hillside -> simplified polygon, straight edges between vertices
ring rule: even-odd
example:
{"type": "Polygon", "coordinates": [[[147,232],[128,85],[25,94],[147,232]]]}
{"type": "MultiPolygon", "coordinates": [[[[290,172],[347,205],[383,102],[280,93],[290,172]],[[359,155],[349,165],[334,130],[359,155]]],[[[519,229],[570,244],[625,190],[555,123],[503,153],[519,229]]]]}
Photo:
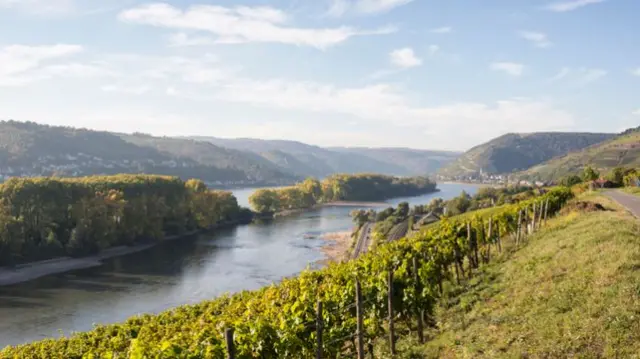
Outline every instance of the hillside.
{"type": "Polygon", "coordinates": [[[590,133],[543,133],[515,134],[511,133],[501,136],[486,143],[475,147],[465,153],[452,163],[439,171],[439,175],[451,177],[477,175],[481,170],[485,173],[491,174],[510,173],[514,171],[527,169],[555,157],[596,144],[611,138],[614,134],[590,133]]]}
{"type": "Polygon", "coordinates": [[[254,153],[280,167],[298,175],[324,177],[334,173],[351,173],[372,172],[391,175],[419,175],[432,174],[439,168],[455,159],[460,154],[453,152],[387,148],[325,148],[294,141],[280,140],[241,139],[226,139],[211,137],[189,137],[197,140],[210,142],[218,146],[254,153]]]}
{"type": "Polygon", "coordinates": [[[128,142],[144,148],[152,148],[164,154],[167,154],[179,158],[188,158],[195,161],[200,165],[217,167],[225,169],[238,169],[244,172],[250,181],[273,183],[291,181],[299,179],[281,168],[259,156],[250,153],[220,147],[208,142],[167,137],[156,137],[140,134],[128,135],[120,133],[119,137],[128,142]]]}
{"type": "Polygon", "coordinates": [[[0,124],[0,177],[19,176],[44,176],[48,175],[79,176],[99,174],[132,173],[148,173],[178,176],[184,178],[199,178],[209,182],[220,184],[233,183],[278,183],[283,180],[292,180],[293,176],[285,174],[275,169],[266,161],[261,161],[252,155],[228,150],[208,144],[185,140],[174,140],[143,135],[126,135],[66,127],[59,127],[3,120],[0,124]]]}
{"type": "Polygon", "coordinates": [[[405,148],[375,148],[353,147],[348,148],[342,147],[331,148],[331,149],[342,153],[357,154],[398,166],[405,170],[405,173],[397,173],[401,175],[430,174],[436,173],[441,168],[457,159],[462,154],[458,152],[426,150],[420,150],[405,148]]]}
{"type": "Polygon", "coordinates": [[[607,199],[596,197],[591,199],[604,205],[609,211],[574,212],[550,221],[548,228],[531,237],[522,249],[515,251],[510,247],[493,263],[483,268],[480,275],[458,287],[450,287],[436,311],[436,327],[429,332],[430,340],[423,346],[408,338],[399,345],[403,353],[413,353],[413,357],[436,358],[633,358],[640,350],[640,327],[637,317],[640,307],[638,292],[640,273],[637,269],[640,250],[637,244],[637,220],[607,199]]]}
{"type": "Polygon", "coordinates": [[[580,174],[585,166],[589,165],[597,169],[602,172],[606,172],[617,166],[640,167],[640,129],[631,129],[616,137],[604,142],[586,148],[582,150],[569,153],[533,167],[521,173],[521,177],[526,178],[546,180],[557,180],[569,174],[580,174]]]}

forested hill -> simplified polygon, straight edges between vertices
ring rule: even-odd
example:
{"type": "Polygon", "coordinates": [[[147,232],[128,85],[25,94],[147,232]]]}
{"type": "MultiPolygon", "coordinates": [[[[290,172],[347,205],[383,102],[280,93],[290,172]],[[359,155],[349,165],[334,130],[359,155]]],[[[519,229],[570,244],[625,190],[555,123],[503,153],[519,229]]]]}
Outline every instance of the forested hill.
{"type": "Polygon", "coordinates": [[[325,177],[335,173],[376,173],[407,176],[433,174],[440,168],[456,159],[461,153],[444,151],[421,150],[398,148],[347,148],[343,147],[325,148],[295,141],[281,140],[267,140],[243,138],[235,139],[227,139],[212,137],[189,137],[198,140],[210,142],[219,146],[247,152],[251,152],[292,173],[301,176],[308,176],[325,177]]]}
{"type": "Polygon", "coordinates": [[[11,121],[2,121],[0,125],[0,177],[23,176],[46,176],[50,175],[77,176],[100,174],[131,173],[149,173],[178,176],[182,178],[198,178],[214,184],[271,184],[288,183],[298,178],[276,168],[271,163],[251,154],[227,150],[211,144],[193,141],[154,137],[146,135],[126,135],[66,127],[58,127],[11,121]]]}
{"type": "Polygon", "coordinates": [[[612,169],[619,166],[630,167],[640,167],[640,127],[636,128],[630,129],[615,137],[604,142],[554,158],[546,162],[533,167],[522,173],[520,177],[533,179],[546,180],[557,180],[568,175],[575,174],[581,174],[583,170],[586,166],[590,166],[603,173],[608,172],[612,169]]]}
{"type": "Polygon", "coordinates": [[[475,147],[465,153],[455,161],[439,171],[440,175],[452,177],[477,175],[481,170],[485,173],[509,173],[514,171],[527,169],[555,157],[605,141],[615,136],[615,134],[593,133],[536,133],[522,134],[514,133],[503,135],[484,144],[475,147]]]}

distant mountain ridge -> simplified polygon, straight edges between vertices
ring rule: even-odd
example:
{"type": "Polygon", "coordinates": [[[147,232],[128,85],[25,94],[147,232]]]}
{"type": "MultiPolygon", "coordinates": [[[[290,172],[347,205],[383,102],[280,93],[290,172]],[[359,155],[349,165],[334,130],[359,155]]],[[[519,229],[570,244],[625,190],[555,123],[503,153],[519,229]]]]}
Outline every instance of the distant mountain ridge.
{"type": "Polygon", "coordinates": [[[199,178],[214,186],[277,185],[290,184],[308,176],[323,177],[336,173],[360,173],[364,172],[394,175],[427,175],[454,158],[459,154],[451,152],[413,150],[407,149],[324,148],[293,141],[282,140],[278,141],[251,139],[220,139],[209,137],[160,137],[139,133],[129,134],[36,124],[32,122],[0,121],[0,179],[15,176],[79,176],[99,174],[132,173],[164,174],[185,178],[199,178]]]}
{"type": "Polygon", "coordinates": [[[280,170],[270,164],[251,155],[227,150],[208,143],[137,134],[122,134],[100,131],[42,125],[30,122],[2,121],[0,125],[0,177],[23,176],[46,176],[50,175],[77,176],[100,174],[131,173],[148,173],[170,175],[185,178],[198,178],[213,184],[279,184],[294,181],[297,177],[280,170]]]}
{"type": "Polygon", "coordinates": [[[539,132],[541,133],[513,133],[507,134],[475,147],[466,152],[453,162],[439,171],[439,175],[451,177],[470,176],[478,175],[480,171],[489,174],[502,174],[527,169],[558,156],[590,146],[611,139],[616,134],[598,133],[539,132]]]}
{"type": "Polygon", "coordinates": [[[448,151],[422,150],[402,148],[330,147],[326,148],[294,141],[284,140],[266,140],[246,138],[230,139],[201,136],[192,136],[187,138],[213,143],[218,146],[248,152],[254,153],[276,165],[298,175],[323,177],[336,173],[353,173],[372,172],[384,174],[405,176],[434,174],[441,167],[454,160],[458,157],[461,153],[448,151]]]}
{"type": "Polygon", "coordinates": [[[618,166],[631,167],[640,167],[640,127],[625,131],[618,135],[603,142],[598,143],[582,149],[568,153],[532,167],[518,174],[520,177],[547,181],[558,180],[565,176],[572,174],[581,174],[583,170],[586,166],[591,166],[603,173],[607,172],[618,166]]]}

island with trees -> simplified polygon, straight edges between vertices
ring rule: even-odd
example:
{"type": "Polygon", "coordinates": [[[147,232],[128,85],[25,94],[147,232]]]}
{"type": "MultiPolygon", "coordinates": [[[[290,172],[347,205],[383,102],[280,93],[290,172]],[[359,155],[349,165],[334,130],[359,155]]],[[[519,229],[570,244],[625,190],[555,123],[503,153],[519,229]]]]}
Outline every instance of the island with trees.
{"type": "Polygon", "coordinates": [[[397,197],[414,196],[437,191],[436,184],[426,177],[398,177],[375,174],[335,174],[321,181],[313,178],[309,178],[292,186],[270,189],[260,189],[253,193],[249,199],[252,208],[257,212],[263,215],[271,215],[285,211],[311,208],[318,204],[325,204],[340,201],[379,201],[397,197]]]}
{"type": "Polygon", "coordinates": [[[250,210],[239,207],[236,199],[231,192],[211,190],[200,180],[183,181],[176,177],[145,175],[118,175],[74,178],[13,178],[0,185],[0,266],[4,266],[68,256],[79,257],[95,254],[112,247],[157,242],[168,236],[177,236],[219,226],[251,221],[252,215],[250,210]]]}

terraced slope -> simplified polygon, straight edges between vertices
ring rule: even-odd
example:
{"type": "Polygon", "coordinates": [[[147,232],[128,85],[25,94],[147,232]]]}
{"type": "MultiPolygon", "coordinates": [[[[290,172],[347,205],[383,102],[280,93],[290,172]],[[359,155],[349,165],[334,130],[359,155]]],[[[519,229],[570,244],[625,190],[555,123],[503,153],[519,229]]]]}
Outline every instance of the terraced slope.
{"type": "Polygon", "coordinates": [[[533,167],[521,173],[521,176],[527,178],[545,180],[556,180],[570,174],[578,174],[588,165],[593,167],[603,172],[608,171],[618,166],[636,167],[640,167],[640,130],[634,129],[626,132],[605,142],[588,147],[582,150],[569,153],[533,167]]]}
{"type": "Polygon", "coordinates": [[[520,170],[524,170],[560,155],[596,144],[611,138],[616,135],[599,133],[545,133],[513,134],[504,135],[481,145],[475,147],[465,153],[452,163],[439,171],[440,175],[453,177],[477,175],[481,170],[485,173],[509,173],[520,170]]]}

